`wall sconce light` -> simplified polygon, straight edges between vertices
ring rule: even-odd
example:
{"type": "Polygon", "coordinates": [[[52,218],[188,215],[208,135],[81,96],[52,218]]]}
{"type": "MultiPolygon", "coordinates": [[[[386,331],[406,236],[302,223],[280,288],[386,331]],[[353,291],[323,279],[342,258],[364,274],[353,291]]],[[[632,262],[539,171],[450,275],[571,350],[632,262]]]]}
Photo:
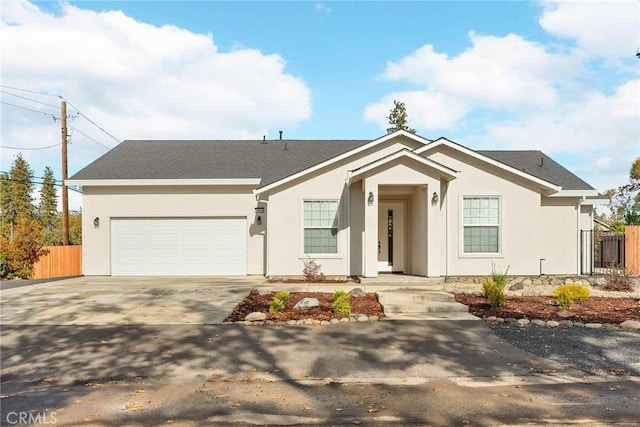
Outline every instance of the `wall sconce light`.
{"type": "Polygon", "coordinates": [[[257,225],[261,225],[262,224],[262,220],[260,215],[258,215],[256,219],[256,223],[257,225]]]}
{"type": "Polygon", "coordinates": [[[93,221],[94,228],[98,229],[100,225],[100,221],[99,217],[95,217],[93,221]]]}
{"type": "Polygon", "coordinates": [[[256,214],[260,214],[264,213],[264,207],[256,207],[254,210],[256,214]]]}
{"type": "Polygon", "coordinates": [[[439,198],[437,193],[435,192],[434,191],[432,195],[431,202],[432,206],[436,206],[438,204],[439,198]]]}
{"type": "Polygon", "coordinates": [[[369,206],[372,206],[374,202],[374,196],[372,192],[369,192],[368,198],[367,201],[369,206]]]}
{"type": "Polygon", "coordinates": [[[263,207],[255,207],[254,209],[256,216],[256,224],[261,226],[262,222],[261,214],[264,214],[265,208],[263,207]]]}

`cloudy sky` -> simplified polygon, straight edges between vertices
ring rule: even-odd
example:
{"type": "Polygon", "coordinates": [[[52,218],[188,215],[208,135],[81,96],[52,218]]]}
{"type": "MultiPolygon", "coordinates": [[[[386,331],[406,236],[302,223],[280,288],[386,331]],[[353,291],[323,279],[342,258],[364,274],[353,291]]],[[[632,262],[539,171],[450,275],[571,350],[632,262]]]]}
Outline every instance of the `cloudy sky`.
{"type": "MultiPolygon", "coordinates": [[[[425,138],[447,137],[473,149],[541,149],[601,191],[626,183],[632,160],[640,155],[640,61],[634,56],[640,45],[640,4],[637,0],[592,2],[455,2],[213,2],[144,1],[104,2],[2,0],[0,33],[1,75],[1,116],[0,171],[8,171],[16,154],[20,151],[40,177],[45,166],[51,166],[60,179],[60,100],[67,100],[70,129],[69,164],[70,176],[125,139],[246,139],[277,138],[279,129],[290,139],[372,139],[384,134],[393,99],[405,101],[411,125],[425,138]]],[[[71,208],[80,207],[80,196],[71,192],[71,208]]]]}

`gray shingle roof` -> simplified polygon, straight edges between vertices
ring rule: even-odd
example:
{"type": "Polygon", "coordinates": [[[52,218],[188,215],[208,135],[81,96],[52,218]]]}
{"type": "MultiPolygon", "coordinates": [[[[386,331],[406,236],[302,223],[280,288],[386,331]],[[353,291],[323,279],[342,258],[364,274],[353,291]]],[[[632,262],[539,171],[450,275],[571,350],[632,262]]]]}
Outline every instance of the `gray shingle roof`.
{"type": "Polygon", "coordinates": [[[72,180],[114,179],[227,179],[260,178],[262,187],[370,142],[369,140],[335,140],[317,141],[281,140],[269,141],[265,144],[260,141],[176,141],[125,141],[71,177],[72,180]]]}
{"type": "Polygon", "coordinates": [[[486,150],[482,151],[478,150],[477,153],[484,155],[507,165],[554,184],[562,186],[563,190],[594,190],[594,188],[587,183],[542,152],[538,150],[526,150],[510,151],[486,150]]]}
{"type": "MultiPolygon", "coordinates": [[[[125,141],[72,176],[72,180],[126,179],[228,179],[261,178],[260,186],[265,186],[325,161],[370,142],[369,140],[271,140],[264,144],[259,140],[220,140],[208,141],[176,140],[146,141],[125,141]]],[[[554,184],[562,186],[566,190],[593,190],[591,186],[540,151],[477,151],[481,154],[554,184]]]]}

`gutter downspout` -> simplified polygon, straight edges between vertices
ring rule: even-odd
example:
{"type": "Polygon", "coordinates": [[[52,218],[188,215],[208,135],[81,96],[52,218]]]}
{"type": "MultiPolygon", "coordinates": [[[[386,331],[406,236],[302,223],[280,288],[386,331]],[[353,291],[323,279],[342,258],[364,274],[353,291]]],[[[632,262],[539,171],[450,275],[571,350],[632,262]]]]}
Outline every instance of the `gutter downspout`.
{"type": "Polygon", "coordinates": [[[449,256],[450,258],[449,249],[449,190],[449,181],[446,181],[446,191],[445,198],[446,196],[445,205],[445,277],[449,277],[449,256]]]}
{"type": "Polygon", "coordinates": [[[580,275],[580,266],[581,252],[580,237],[581,233],[580,222],[581,206],[586,197],[582,196],[578,201],[576,208],[577,213],[576,220],[576,275],[580,275]]]}
{"type": "MultiPolygon", "coordinates": [[[[270,215],[267,211],[264,237],[263,250],[265,252],[263,255],[265,264],[263,273],[265,277],[269,277],[268,273],[269,265],[269,246],[268,244],[269,226],[268,227],[270,215]]],[[[256,201],[259,203],[263,203],[268,206],[268,200],[261,200],[257,194],[256,197],[256,201]]]]}
{"type": "Polygon", "coordinates": [[[351,218],[350,214],[351,202],[351,189],[348,184],[346,187],[346,198],[347,196],[346,205],[346,222],[347,240],[346,251],[347,273],[347,277],[351,276],[350,272],[351,256],[350,252],[351,230],[351,218]]]}

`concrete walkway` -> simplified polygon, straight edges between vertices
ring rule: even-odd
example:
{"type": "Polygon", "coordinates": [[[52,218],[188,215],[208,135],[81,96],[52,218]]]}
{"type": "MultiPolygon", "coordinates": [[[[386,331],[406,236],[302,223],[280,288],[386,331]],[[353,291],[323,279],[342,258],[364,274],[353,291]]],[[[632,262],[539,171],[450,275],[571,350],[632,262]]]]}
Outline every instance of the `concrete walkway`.
{"type": "Polygon", "coordinates": [[[126,324],[220,324],[224,319],[252,288],[261,286],[264,281],[263,277],[219,277],[213,278],[191,277],[81,277],[0,290],[0,324],[5,325],[103,325],[126,324]]]}
{"type": "MultiPolygon", "coordinates": [[[[638,378],[595,377],[521,350],[498,338],[483,321],[416,322],[412,321],[343,323],[321,327],[217,325],[252,287],[280,289],[284,286],[265,284],[261,278],[100,278],[71,279],[0,290],[2,408],[0,412],[0,424],[14,423],[16,414],[35,414],[59,425],[229,425],[235,423],[246,425],[488,425],[592,423],[636,423],[639,408],[637,398],[638,378]]],[[[333,290],[336,285],[285,286],[291,290],[333,290]]],[[[345,284],[344,291],[357,286],[345,284]]]]}

